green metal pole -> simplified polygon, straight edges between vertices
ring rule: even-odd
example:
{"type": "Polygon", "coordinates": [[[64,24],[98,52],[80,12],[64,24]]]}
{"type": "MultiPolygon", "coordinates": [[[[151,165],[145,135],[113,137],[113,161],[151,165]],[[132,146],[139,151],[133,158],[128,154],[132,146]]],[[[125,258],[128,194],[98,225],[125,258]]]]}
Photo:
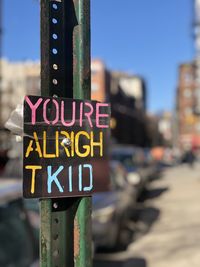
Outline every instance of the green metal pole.
{"type": "MultiPolygon", "coordinates": [[[[74,65],[73,69],[74,75],[74,81],[73,79],[74,89],[73,94],[74,98],[85,99],[90,99],[91,93],[91,78],[90,39],[90,0],[75,0],[75,10],[78,23],[74,30],[74,65]]],[[[74,237],[80,237],[76,240],[77,248],[75,247],[74,253],[75,259],[75,267],[91,267],[92,263],[91,258],[92,258],[91,251],[92,251],[91,246],[92,242],[91,237],[91,209],[92,211],[91,197],[85,197],[80,199],[79,205],[76,213],[75,222],[75,231],[74,237]]]]}
{"type": "MultiPolygon", "coordinates": [[[[42,95],[48,96],[71,97],[82,99],[90,99],[91,74],[90,73],[90,0],[65,0],[59,1],[41,0],[41,89],[42,95]],[[58,58],[55,57],[55,65],[52,59],[52,55],[51,51],[55,46],[58,51],[58,58]],[[58,41],[52,40],[51,38],[54,31],[58,36],[58,41]],[[52,71],[52,66],[56,66],[55,71],[52,71]]],[[[40,267],[92,267],[91,246],[91,197],[85,197],[83,198],[72,198],[40,200],[41,223],[40,240],[40,267]]]]}

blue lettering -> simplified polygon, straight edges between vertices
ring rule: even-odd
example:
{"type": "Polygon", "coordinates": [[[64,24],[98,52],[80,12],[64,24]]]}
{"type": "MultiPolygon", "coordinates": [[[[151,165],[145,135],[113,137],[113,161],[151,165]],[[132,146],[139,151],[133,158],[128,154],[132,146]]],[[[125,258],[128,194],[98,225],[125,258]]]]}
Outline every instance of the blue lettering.
{"type": "Polygon", "coordinates": [[[81,165],[79,165],[79,191],[83,191],[82,190],[86,192],[91,191],[93,187],[93,170],[92,165],[88,164],[84,164],[83,166],[81,165]],[[84,168],[89,168],[89,177],[90,181],[89,186],[83,188],[82,181],[82,174],[83,170],[82,169],[84,168]]]}
{"type": "Polygon", "coordinates": [[[85,168],[89,168],[90,178],[90,185],[88,187],[84,187],[84,189],[82,189],[86,192],[91,191],[93,187],[93,169],[92,165],[88,164],[84,164],[83,167],[85,168]]]}
{"type": "Polygon", "coordinates": [[[64,166],[60,166],[57,171],[53,174],[52,173],[52,166],[48,166],[47,168],[48,176],[48,183],[47,181],[48,187],[48,193],[51,193],[52,191],[52,184],[54,181],[57,186],[60,192],[63,193],[64,191],[62,187],[61,186],[60,182],[58,180],[57,176],[64,168],[64,166]]]}
{"type": "Polygon", "coordinates": [[[70,166],[69,169],[69,192],[72,192],[72,166],[70,166]]]}
{"type": "Polygon", "coordinates": [[[79,165],[79,191],[82,191],[82,165],[79,165]]]}

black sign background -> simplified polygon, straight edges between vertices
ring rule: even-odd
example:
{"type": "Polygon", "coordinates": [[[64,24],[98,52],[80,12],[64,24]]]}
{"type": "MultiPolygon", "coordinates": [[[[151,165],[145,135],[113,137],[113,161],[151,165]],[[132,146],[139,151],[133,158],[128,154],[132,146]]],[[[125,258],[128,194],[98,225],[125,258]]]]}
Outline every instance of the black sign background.
{"type": "MultiPolygon", "coordinates": [[[[31,119],[31,109],[26,100],[24,102],[24,145],[23,188],[23,193],[25,198],[47,198],[81,196],[90,195],[95,192],[100,191],[107,191],[109,184],[108,180],[109,170],[106,150],[109,130],[108,128],[97,128],[95,124],[96,115],[96,101],[86,101],[62,98],[58,98],[34,96],[27,96],[34,105],[37,102],[39,98],[43,98],[41,103],[36,111],[36,123],[32,126],[31,119]],[[33,138],[33,133],[36,132],[41,150],[43,147],[43,133],[45,130],[47,134],[47,153],[55,153],[55,132],[67,131],[69,134],[73,131],[75,135],[80,131],[84,131],[90,134],[92,130],[94,133],[94,142],[99,142],[100,132],[103,132],[103,157],[99,157],[99,147],[94,147],[94,157],[91,158],[90,155],[85,158],[76,156],[72,157],[67,157],[63,147],[59,145],[59,158],[40,158],[36,151],[30,152],[29,156],[25,157],[30,141],[33,140],[33,148],[36,141],[33,138]],[[64,101],[66,120],[72,118],[72,103],[76,101],[76,123],[71,127],[66,127],[62,125],[60,120],[54,125],[45,123],[43,117],[43,105],[46,99],[50,99],[47,106],[47,117],[49,121],[53,121],[56,116],[56,111],[55,106],[52,100],[55,99],[61,107],[61,101],[64,101]],[[52,174],[56,172],[60,166],[64,166],[64,169],[59,173],[57,177],[64,192],[60,192],[55,182],[52,182],[52,192],[48,194],[47,187],[47,182],[48,178],[47,169],[48,166],[52,166],[52,174]],[[79,124],[80,114],[80,103],[90,103],[93,107],[94,111],[91,117],[93,125],[92,129],[87,119],[85,117],[81,128],[79,124]],[[89,186],[90,182],[89,168],[84,168],[84,166],[92,165],[93,171],[93,187],[91,191],[80,191],[78,170],[80,165],[82,165],[82,187],[83,189],[89,186]],[[35,189],[34,193],[31,193],[32,171],[25,166],[41,166],[42,170],[36,170],[35,181],[35,189]],[[72,192],[69,192],[69,169],[70,165],[72,169],[72,192]]],[[[101,113],[108,114],[109,116],[101,119],[100,122],[101,125],[109,125],[110,116],[110,107],[101,107],[101,113]]],[[[89,145],[89,140],[82,136],[79,141],[80,147],[80,152],[84,145],[89,145]]],[[[65,136],[59,135],[59,143],[63,141],[64,137],[65,136]]],[[[86,105],[83,111],[88,112],[86,105]]]]}

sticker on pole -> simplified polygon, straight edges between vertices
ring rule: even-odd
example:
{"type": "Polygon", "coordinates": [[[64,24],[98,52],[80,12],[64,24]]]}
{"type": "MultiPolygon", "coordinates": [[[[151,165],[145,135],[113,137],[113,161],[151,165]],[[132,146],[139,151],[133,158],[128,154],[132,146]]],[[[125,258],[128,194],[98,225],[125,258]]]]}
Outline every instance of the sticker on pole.
{"type": "Polygon", "coordinates": [[[48,198],[67,197],[92,195],[94,192],[107,190],[109,185],[107,177],[109,173],[107,161],[107,145],[109,132],[110,118],[110,105],[106,103],[102,103],[95,101],[33,96],[26,96],[24,102],[24,133],[23,144],[24,148],[23,181],[23,194],[25,198],[48,198]]]}

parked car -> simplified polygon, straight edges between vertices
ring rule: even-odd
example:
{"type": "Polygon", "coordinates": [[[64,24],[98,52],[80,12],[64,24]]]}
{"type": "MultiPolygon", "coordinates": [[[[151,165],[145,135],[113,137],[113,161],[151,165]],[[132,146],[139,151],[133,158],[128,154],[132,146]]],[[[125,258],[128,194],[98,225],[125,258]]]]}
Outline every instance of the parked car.
{"type": "Polygon", "coordinates": [[[22,179],[23,175],[23,162],[21,157],[17,157],[19,158],[9,158],[9,159],[6,164],[2,173],[2,177],[9,178],[15,178],[13,179],[17,178],[22,179]]]}
{"type": "Polygon", "coordinates": [[[140,148],[130,146],[118,145],[112,148],[111,152],[111,156],[112,160],[119,161],[125,168],[127,172],[127,182],[134,187],[136,191],[137,197],[139,197],[149,180],[149,168],[145,163],[145,158],[144,151],[140,148]]]}
{"type": "Polygon", "coordinates": [[[97,193],[93,195],[93,210],[92,214],[93,230],[93,235],[95,248],[107,248],[111,249],[121,247],[125,245],[129,236],[130,232],[127,226],[129,219],[131,210],[136,202],[133,197],[134,193],[132,188],[128,184],[126,180],[126,172],[121,164],[113,161],[110,165],[110,191],[101,193],[97,193]]]}
{"type": "Polygon", "coordinates": [[[0,174],[1,174],[4,168],[4,167],[8,160],[8,150],[9,152],[11,142],[10,141],[10,137],[9,133],[6,129],[2,128],[0,128],[0,174]]]}
{"type": "Polygon", "coordinates": [[[33,226],[28,215],[28,212],[24,205],[22,197],[22,182],[19,180],[9,179],[5,179],[1,178],[0,185],[0,247],[0,266],[5,267],[21,267],[38,266],[34,264],[38,258],[39,251],[38,244],[38,238],[39,234],[33,226]]]}
{"type": "Polygon", "coordinates": [[[160,177],[162,172],[160,166],[160,164],[154,159],[152,155],[151,150],[150,148],[144,148],[144,165],[145,165],[147,170],[148,170],[148,176],[150,181],[152,181],[159,178],[160,177]]]}

